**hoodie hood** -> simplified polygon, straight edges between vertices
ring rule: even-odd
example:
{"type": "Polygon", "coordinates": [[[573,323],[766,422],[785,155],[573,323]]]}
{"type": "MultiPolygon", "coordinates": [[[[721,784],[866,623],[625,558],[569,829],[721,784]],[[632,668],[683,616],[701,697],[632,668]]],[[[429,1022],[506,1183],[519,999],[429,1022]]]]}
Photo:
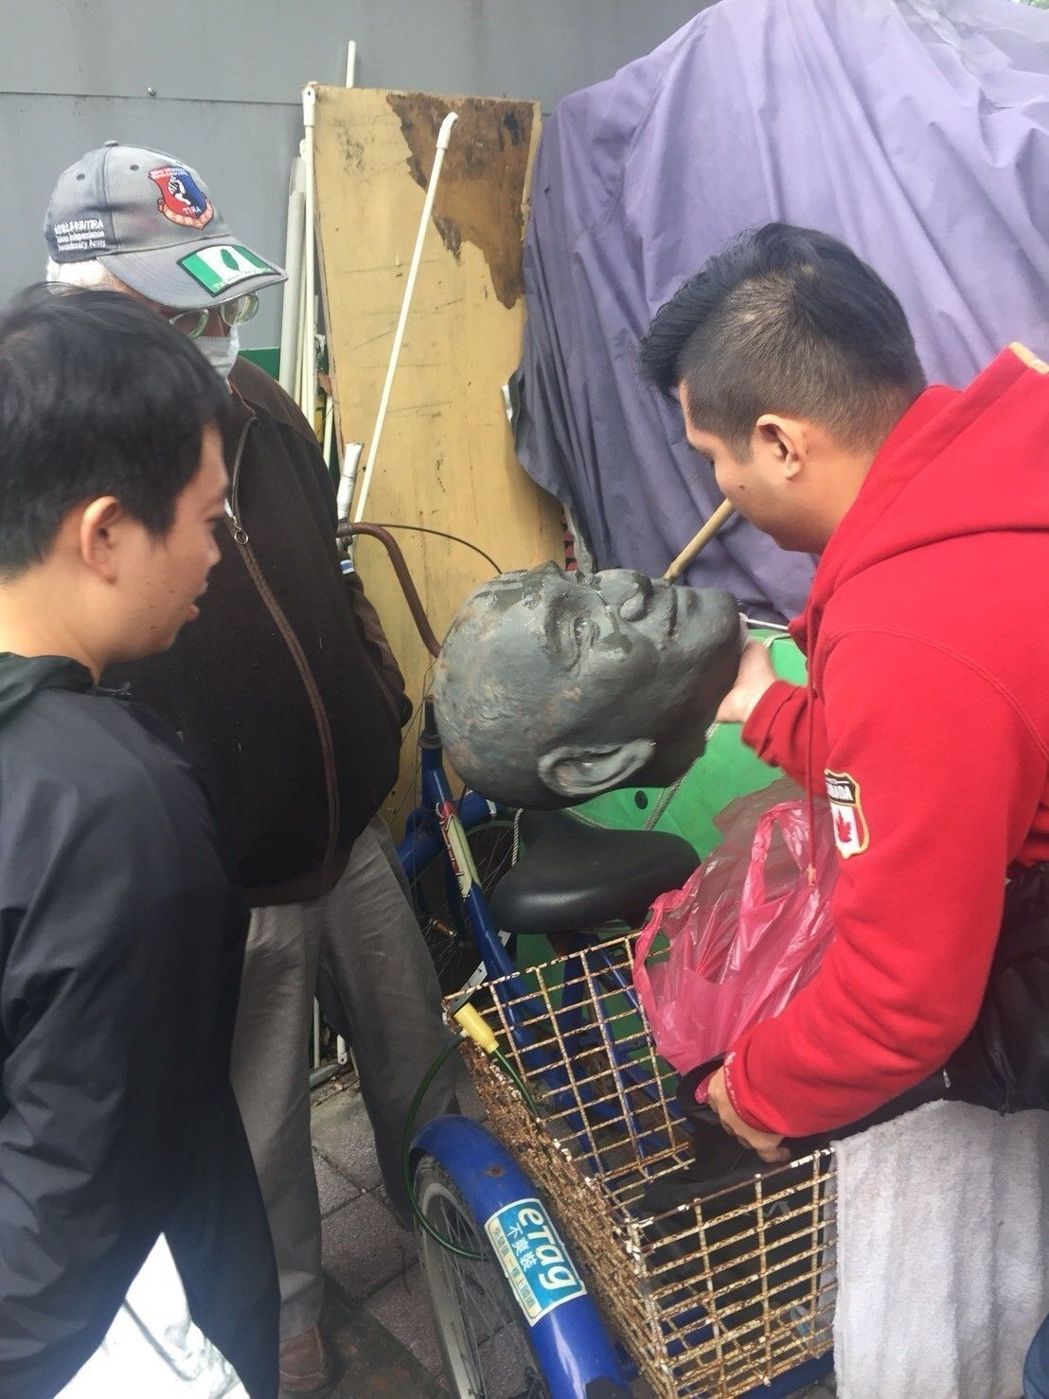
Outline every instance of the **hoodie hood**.
{"type": "Polygon", "coordinates": [[[63,689],[79,692],[87,692],[93,688],[93,679],[86,667],[68,657],[42,656],[27,658],[11,653],[0,653],[0,725],[4,724],[38,692],[45,689],[63,689]]]}
{"type": "Polygon", "coordinates": [[[874,461],[857,498],[829,542],[816,572],[807,609],[790,630],[811,656],[822,615],[831,594],[856,575],[892,557],[945,540],[967,535],[1049,529],[1049,495],[1045,449],[1049,438],[1049,366],[1019,344],[1008,347],[964,392],[937,385],[923,392],[892,431],[874,461]]]}

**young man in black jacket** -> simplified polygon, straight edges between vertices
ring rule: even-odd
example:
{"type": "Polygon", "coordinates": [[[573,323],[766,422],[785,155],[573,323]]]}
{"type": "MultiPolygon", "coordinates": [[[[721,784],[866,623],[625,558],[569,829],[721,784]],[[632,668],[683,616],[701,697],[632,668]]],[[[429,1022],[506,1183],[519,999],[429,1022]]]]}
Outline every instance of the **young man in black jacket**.
{"type": "MultiPolygon", "coordinates": [[[[318,966],[348,1022],[388,1199],[404,1225],[411,1220],[399,1162],[400,1130],[414,1090],[444,1041],[437,982],[405,890],[388,831],[377,813],[396,776],[405,698],[400,673],[359,583],[343,578],[335,541],[335,493],[315,437],[293,401],[257,367],[237,356],[237,325],[255,310],[259,291],[284,281],[284,273],[234,238],[197,172],[161,153],[111,143],[84,156],[59,177],[48,211],[49,278],[81,285],[105,285],[137,297],[182,328],[230,386],[233,417],[225,442],[231,482],[207,611],[168,653],[107,673],[167,718],[213,775],[231,814],[239,870],[253,908],[233,1053],[233,1080],[267,1207],[281,1279],[281,1379],[288,1394],[322,1393],[331,1378],[331,1361],[318,1325],[323,1294],[320,1215],[311,1151],[306,1055],[318,966]]],[[[419,1120],[456,1106],[450,1069],[431,1091],[419,1120]]]]}
{"type": "Polygon", "coordinates": [[[48,1399],[68,1383],[97,1349],[133,1280],[162,1237],[176,1264],[194,1321],[234,1366],[252,1399],[273,1399],[277,1392],[278,1292],[265,1214],[229,1078],[230,1047],[247,919],[207,790],[175,737],[155,716],[96,688],[106,667],[166,648],[193,618],[217,549],[227,479],[219,433],[229,408],[222,386],[184,338],[124,296],[37,288],[0,316],[0,1153],[0,1392],[8,1399],[48,1399]]]}

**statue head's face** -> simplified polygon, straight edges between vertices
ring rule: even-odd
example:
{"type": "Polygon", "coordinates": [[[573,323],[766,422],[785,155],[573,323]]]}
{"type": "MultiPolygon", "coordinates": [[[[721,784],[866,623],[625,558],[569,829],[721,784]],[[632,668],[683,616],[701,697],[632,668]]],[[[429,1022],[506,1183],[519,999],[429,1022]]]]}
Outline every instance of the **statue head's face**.
{"type": "Polygon", "coordinates": [[[502,575],[479,588],[461,607],[449,631],[435,670],[434,695],[442,740],[455,769],[474,789],[508,804],[535,807],[567,806],[621,785],[665,785],[677,779],[704,750],[706,732],[737,673],[742,637],[736,602],[728,593],[679,587],[625,569],[588,575],[568,573],[551,563],[529,571],[502,575]]]}

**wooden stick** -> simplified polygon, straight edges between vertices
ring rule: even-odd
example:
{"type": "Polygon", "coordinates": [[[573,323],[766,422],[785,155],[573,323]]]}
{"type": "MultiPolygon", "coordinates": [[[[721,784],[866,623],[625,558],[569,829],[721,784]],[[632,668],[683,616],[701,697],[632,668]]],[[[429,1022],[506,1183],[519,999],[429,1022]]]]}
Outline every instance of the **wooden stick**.
{"type": "Polygon", "coordinates": [[[734,507],[726,500],[719,505],[692,539],[673,561],[663,575],[663,580],[674,582],[706,545],[734,514],[734,507]]]}

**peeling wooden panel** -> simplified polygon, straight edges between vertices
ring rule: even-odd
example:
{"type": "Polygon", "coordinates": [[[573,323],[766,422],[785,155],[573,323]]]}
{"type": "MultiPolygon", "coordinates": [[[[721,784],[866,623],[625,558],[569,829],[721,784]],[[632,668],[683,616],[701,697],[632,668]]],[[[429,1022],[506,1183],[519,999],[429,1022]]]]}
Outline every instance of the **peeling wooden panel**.
{"type": "Polygon", "coordinates": [[[521,250],[524,228],[524,207],[522,197],[530,164],[535,113],[531,104],[474,98],[456,99],[454,109],[449,99],[416,93],[389,93],[386,98],[398,117],[404,138],[411,152],[409,170],[424,192],[433,167],[436,134],[448,112],[455,109],[457,117],[436,193],[433,210],[435,224],[447,249],[458,259],[464,241],[475,245],[485,257],[494,290],[501,304],[511,309],[523,295],[521,250]]]}
{"type": "MultiPolygon", "coordinates": [[[[519,361],[525,310],[521,277],[521,250],[530,172],[539,130],[538,104],[321,86],[318,90],[315,143],[318,217],[331,360],[342,439],[370,441],[441,122],[450,109],[458,112],[435,201],[367,511],[368,519],[449,531],[479,545],[505,570],[562,556],[557,504],[538,489],[514,459],[501,388],[519,361]]],[[[427,535],[396,532],[438,635],[442,636],[462,598],[493,572],[482,558],[460,544],[427,535]]],[[[425,687],[428,662],[380,545],[364,539],[358,547],[358,565],[417,701],[425,687]]],[[[415,743],[406,741],[399,785],[385,813],[396,828],[399,808],[413,800],[415,743]]]]}

